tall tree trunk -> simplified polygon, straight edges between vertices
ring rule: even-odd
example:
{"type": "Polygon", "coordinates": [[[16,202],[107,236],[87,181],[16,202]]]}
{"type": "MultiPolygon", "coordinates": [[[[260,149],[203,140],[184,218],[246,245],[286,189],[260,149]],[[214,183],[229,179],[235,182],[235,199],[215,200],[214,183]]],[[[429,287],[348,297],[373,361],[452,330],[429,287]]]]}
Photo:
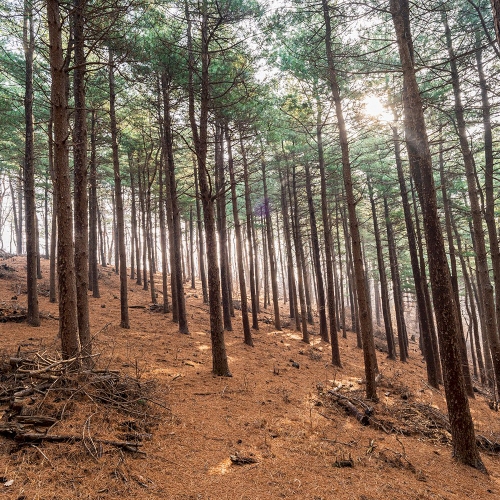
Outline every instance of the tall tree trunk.
{"type": "Polygon", "coordinates": [[[343,115],[342,104],[332,50],[332,36],[328,0],[322,0],[323,11],[326,28],[326,46],[328,65],[328,76],[335,107],[342,155],[343,175],[350,226],[357,293],[364,358],[366,382],[366,395],[368,399],[377,399],[375,376],[378,370],[376,363],[375,347],[372,328],[373,326],[365,282],[365,272],[363,268],[363,263],[358,221],[356,211],[356,203],[353,189],[347,132],[343,115]]]}
{"type": "Polygon", "coordinates": [[[57,202],[56,187],[54,164],[53,124],[53,107],[51,106],[48,128],[48,154],[49,170],[52,183],[52,212],[51,229],[50,252],[49,277],[49,300],[52,304],[57,302],[57,280],[56,271],[57,261],[56,257],[57,247],[57,202]]]}
{"type": "MultiPolygon", "coordinates": [[[[476,181],[474,159],[469,145],[463,107],[461,99],[461,91],[457,65],[446,15],[443,11],[443,20],[450,62],[451,74],[455,105],[454,108],[460,145],[465,169],[472,219],[473,229],[476,246],[479,283],[482,293],[484,308],[486,333],[489,339],[497,386],[497,395],[500,396],[500,341],[497,331],[497,322],[493,287],[490,280],[488,257],[486,249],[481,207],[478,197],[480,188],[476,181]]],[[[469,393],[473,398],[472,384],[469,382],[469,393]]],[[[460,317],[457,303],[457,316],[460,317]]]]}
{"type": "Polygon", "coordinates": [[[283,213],[283,222],[286,247],[289,285],[290,291],[289,295],[290,299],[290,316],[295,319],[295,327],[297,331],[301,331],[301,317],[299,313],[297,291],[295,276],[295,267],[293,261],[293,252],[291,238],[292,232],[290,226],[288,197],[287,196],[286,189],[287,183],[280,169],[279,173],[281,190],[281,202],[283,213]]]}
{"type": "Polygon", "coordinates": [[[302,329],[302,340],[309,345],[310,341],[308,329],[307,310],[305,296],[304,283],[303,262],[300,253],[298,250],[301,246],[300,230],[298,213],[297,200],[296,171],[295,164],[292,168],[292,186],[290,186],[289,178],[287,183],[288,187],[290,201],[292,225],[292,230],[296,252],[296,260],[298,281],[300,308],[300,314],[302,329]]]}
{"type": "Polygon", "coordinates": [[[51,101],[53,112],[54,142],[54,171],[58,228],[57,259],[59,286],[59,331],[61,339],[62,355],[66,360],[78,354],[80,349],[78,333],[76,286],[74,262],[73,241],[73,222],[68,150],[69,125],[68,120],[68,106],[66,90],[67,76],[62,44],[62,26],[60,8],[58,0],[47,0],[47,19],[49,31],[51,82],[51,101]]]}
{"type": "Polygon", "coordinates": [[[119,256],[120,288],[121,321],[120,322],[121,327],[126,329],[130,328],[128,309],[128,293],[126,256],[125,241],[125,233],[124,214],[119,160],[118,139],[118,131],[115,110],[115,104],[116,98],[115,93],[114,70],[114,62],[112,50],[109,51],[109,83],[110,105],[110,121],[112,148],[114,179],[114,189],[116,205],[117,233],[117,238],[116,245],[118,246],[119,256]]]}
{"type": "MultiPolygon", "coordinates": [[[[484,146],[485,163],[484,168],[485,194],[486,201],[485,208],[485,219],[488,230],[490,255],[492,263],[495,288],[495,300],[497,323],[497,329],[500,336],[500,249],[495,219],[495,202],[493,182],[494,170],[493,140],[491,122],[491,105],[489,101],[488,90],[488,85],[484,73],[482,57],[481,41],[476,34],[476,58],[479,81],[481,92],[484,146]]],[[[497,1],[497,14],[500,15],[500,2],[497,1]]]]}
{"type": "Polygon", "coordinates": [[[219,270],[217,260],[217,247],[214,202],[214,196],[208,176],[207,163],[207,154],[208,116],[210,100],[210,83],[209,68],[210,64],[208,26],[207,0],[202,0],[201,41],[201,68],[199,124],[197,123],[195,113],[195,99],[194,76],[195,67],[190,18],[187,0],[185,4],[186,17],[188,20],[187,37],[189,56],[188,80],[189,106],[189,117],[197,161],[199,183],[204,215],[208,271],[209,303],[212,352],[212,367],[214,375],[223,376],[231,376],[229,369],[224,337],[224,327],[222,319],[219,270]]]}
{"type": "Polygon", "coordinates": [[[131,158],[130,163],[131,166],[130,171],[131,200],[131,213],[132,235],[132,239],[135,243],[135,258],[136,284],[140,286],[142,285],[141,258],[141,249],[140,244],[139,229],[138,227],[140,220],[137,209],[137,201],[134,170],[132,167],[133,162],[131,158]]]}
{"type": "Polygon", "coordinates": [[[312,246],[313,262],[315,273],[318,300],[317,301],[319,316],[320,335],[322,340],[326,342],[329,342],[328,328],[326,314],[326,303],[321,262],[319,242],[316,220],[316,216],[313,198],[310,167],[307,161],[305,163],[305,167],[306,189],[309,213],[312,246]]]}
{"type": "Polygon", "coordinates": [[[437,321],[443,370],[443,376],[455,458],[463,463],[481,469],[485,469],[477,449],[474,428],[465,387],[459,349],[458,328],[450,274],[438,215],[436,195],[432,171],[432,162],[427,135],[421,98],[416,78],[413,60],[413,46],[409,21],[409,0],[390,0],[390,7],[396,33],[404,80],[404,103],[406,140],[411,169],[419,195],[422,208],[425,229],[430,275],[433,293],[434,307],[437,321]]]}
{"type": "Polygon", "coordinates": [[[402,298],[401,285],[397,256],[397,252],[392,225],[389,216],[389,208],[387,199],[384,195],[384,211],[386,223],[386,227],[388,244],[392,283],[393,285],[393,297],[397,323],[399,348],[400,352],[400,359],[402,362],[406,362],[408,357],[406,325],[404,317],[402,298]]]}
{"type": "Polygon", "coordinates": [[[269,259],[274,312],[274,326],[276,330],[281,330],[281,325],[279,303],[276,261],[271,213],[271,207],[268,195],[266,175],[266,166],[263,148],[262,138],[260,144],[261,163],[263,182],[266,227],[267,239],[267,243],[269,259]]]}
{"type": "Polygon", "coordinates": [[[164,191],[164,183],[163,179],[165,167],[165,155],[163,155],[159,171],[159,209],[160,231],[162,262],[162,280],[163,302],[163,313],[169,313],[170,311],[168,296],[167,254],[167,238],[165,206],[166,205],[164,191]]]}
{"type": "MultiPolygon", "coordinates": [[[[422,274],[420,266],[416,241],[415,227],[413,222],[401,157],[400,140],[396,124],[392,129],[393,140],[400,192],[403,207],[413,278],[414,278],[419,318],[426,362],[427,376],[428,383],[433,387],[438,388],[439,382],[442,378],[441,374],[437,347],[433,341],[434,333],[432,314],[428,307],[424,288],[427,289],[426,280],[422,280],[422,274]]],[[[394,109],[394,114],[396,119],[396,114],[394,109]]]]}
{"type": "MultiPolygon", "coordinates": [[[[182,277],[181,228],[180,213],[177,196],[177,188],[173,150],[172,123],[170,111],[170,94],[169,96],[170,80],[165,70],[162,74],[162,86],[164,113],[164,136],[166,167],[167,180],[166,185],[169,192],[169,206],[171,209],[172,224],[171,228],[170,249],[173,259],[171,259],[172,275],[172,282],[175,281],[175,285],[172,289],[172,298],[175,292],[176,297],[175,304],[175,309],[179,326],[179,332],[185,334],[189,334],[185,302],[183,276],[182,277]]],[[[171,302],[174,303],[173,297],[171,302]]]]}
{"type": "Polygon", "coordinates": [[[246,285],[244,270],[244,264],[242,244],[241,226],[239,217],[237,200],[236,183],[232,150],[232,143],[229,128],[226,123],[225,130],[225,134],[227,145],[228,163],[231,187],[231,195],[236,241],[236,254],[238,269],[238,273],[240,289],[241,309],[244,337],[244,341],[248,346],[253,346],[253,343],[248,315],[248,307],[246,285]]]}
{"type": "Polygon", "coordinates": [[[456,261],[456,254],[453,240],[453,236],[451,220],[451,208],[447,191],[447,186],[444,169],[443,145],[441,141],[439,148],[439,163],[441,188],[443,203],[443,208],[445,216],[445,225],[449,251],[449,259],[451,267],[451,277],[458,317],[457,322],[460,328],[459,336],[460,338],[460,346],[465,383],[467,392],[470,397],[474,398],[474,392],[469,368],[466,345],[462,322],[458,282],[458,277],[456,261]]]}
{"type": "MultiPolygon", "coordinates": [[[[72,13],[74,62],[73,77],[74,107],[73,146],[74,187],[75,274],[76,278],[78,327],[82,354],[89,356],[92,351],[89,318],[88,289],[89,284],[88,278],[89,228],[87,187],[88,182],[87,147],[87,119],[85,81],[86,64],[85,47],[84,20],[86,0],[73,0],[73,9],[72,13]]],[[[91,358],[87,358],[86,363],[91,365],[91,358]]]]}
{"type": "Polygon", "coordinates": [[[194,228],[193,211],[193,207],[194,206],[190,205],[189,229],[189,238],[190,260],[191,282],[191,289],[196,290],[195,279],[196,274],[195,271],[195,267],[194,236],[194,228]]]}
{"type": "Polygon", "coordinates": [[[335,282],[334,277],[333,246],[328,209],[328,200],[325,163],[322,131],[323,127],[323,123],[320,100],[317,98],[316,136],[318,152],[318,164],[320,173],[321,187],[321,208],[325,255],[325,264],[327,276],[327,297],[332,357],[332,364],[341,368],[341,362],[337,331],[337,326],[335,306],[335,282]]]}
{"type": "Polygon", "coordinates": [[[368,183],[368,187],[370,199],[372,214],[377,255],[377,261],[378,265],[382,300],[382,310],[386,335],[388,350],[388,358],[392,360],[396,360],[396,353],[394,336],[390,311],[389,294],[388,290],[387,277],[385,268],[377,215],[371,180],[369,178],[368,183]]]}
{"type": "Polygon", "coordinates": [[[219,255],[221,279],[222,302],[224,327],[226,331],[232,331],[231,312],[231,305],[230,274],[228,252],[227,244],[228,244],[227,228],[226,207],[224,164],[223,128],[219,121],[215,123],[215,180],[217,215],[217,228],[219,236],[218,240],[219,246],[219,255]]]}
{"type": "Polygon", "coordinates": [[[36,217],[34,147],[34,128],[33,105],[34,96],[33,83],[33,61],[35,46],[35,38],[33,22],[33,7],[32,0],[25,0],[24,7],[23,41],[25,58],[25,94],[24,98],[25,128],[24,181],[25,217],[26,233],[27,269],[27,321],[30,326],[40,326],[37,284],[37,264],[38,254],[36,217]]]}
{"type": "Polygon", "coordinates": [[[98,275],[98,232],[97,209],[97,121],[97,114],[96,110],[92,110],[91,125],[91,145],[90,176],[89,217],[89,267],[90,287],[93,293],[94,298],[100,298],[98,275]]]}
{"type": "Polygon", "coordinates": [[[244,190],[246,217],[247,226],[246,227],[247,244],[249,259],[249,275],[251,300],[252,322],[252,329],[259,330],[258,319],[258,301],[256,289],[256,278],[253,241],[252,240],[253,229],[252,208],[250,196],[250,186],[247,157],[241,132],[240,130],[240,152],[242,157],[243,169],[244,190]]]}
{"type": "Polygon", "coordinates": [[[198,178],[196,164],[194,170],[195,193],[196,199],[197,221],[198,236],[199,246],[199,254],[198,252],[199,260],[200,276],[202,284],[203,303],[208,303],[209,299],[208,294],[208,290],[206,274],[205,267],[205,245],[203,235],[203,231],[202,224],[203,224],[201,211],[198,178]]]}

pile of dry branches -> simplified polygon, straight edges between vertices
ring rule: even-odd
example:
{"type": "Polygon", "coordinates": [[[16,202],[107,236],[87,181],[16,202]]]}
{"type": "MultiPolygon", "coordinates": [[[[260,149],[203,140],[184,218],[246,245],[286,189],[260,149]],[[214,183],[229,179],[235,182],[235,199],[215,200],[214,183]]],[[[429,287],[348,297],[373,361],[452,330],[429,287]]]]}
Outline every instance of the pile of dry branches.
{"type": "MultiPolygon", "coordinates": [[[[361,394],[353,393],[343,394],[335,390],[329,390],[324,392],[320,389],[321,405],[332,410],[342,410],[356,419],[362,425],[374,427],[386,433],[393,433],[403,435],[415,435],[445,444],[451,443],[451,430],[448,417],[437,408],[423,403],[403,399],[389,406],[382,403],[375,404],[364,401],[361,394]]],[[[487,452],[500,453],[500,436],[491,435],[487,436],[477,434],[477,446],[487,452]]]]}
{"type": "Polygon", "coordinates": [[[143,439],[149,439],[151,435],[148,431],[154,421],[160,417],[158,409],[169,410],[156,396],[156,382],[123,375],[117,371],[106,369],[83,369],[89,360],[80,358],[64,359],[46,352],[36,352],[26,356],[4,357],[0,362],[0,434],[14,440],[18,443],[61,442],[82,442],[89,453],[96,458],[100,456],[103,443],[131,452],[142,453],[139,449],[143,439]],[[90,434],[90,422],[93,415],[112,412],[130,417],[121,428],[127,432],[119,435],[119,439],[109,439],[93,438],[90,434]],[[53,433],[54,429],[75,413],[75,406],[93,413],[85,417],[81,434],[53,433]]]}

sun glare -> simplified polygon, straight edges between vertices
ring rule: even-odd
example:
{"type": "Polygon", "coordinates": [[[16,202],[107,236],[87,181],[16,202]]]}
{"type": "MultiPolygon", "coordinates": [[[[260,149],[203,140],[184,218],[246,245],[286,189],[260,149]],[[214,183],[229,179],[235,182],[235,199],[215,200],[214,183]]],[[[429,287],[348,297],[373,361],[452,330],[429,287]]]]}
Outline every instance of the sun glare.
{"type": "Polygon", "coordinates": [[[378,97],[374,95],[368,95],[363,99],[362,104],[363,114],[369,118],[383,122],[389,122],[393,120],[392,114],[390,112],[382,103],[378,97]]]}

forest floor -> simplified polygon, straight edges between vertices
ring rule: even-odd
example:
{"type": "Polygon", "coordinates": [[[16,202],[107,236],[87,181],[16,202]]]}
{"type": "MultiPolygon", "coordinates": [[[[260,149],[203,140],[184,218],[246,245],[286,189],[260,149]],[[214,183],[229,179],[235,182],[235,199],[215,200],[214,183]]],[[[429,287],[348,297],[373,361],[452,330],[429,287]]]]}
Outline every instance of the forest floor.
{"type": "MultiPolygon", "coordinates": [[[[329,346],[314,334],[311,345],[304,344],[295,330],[276,331],[267,321],[272,312],[262,311],[259,332],[253,332],[255,347],[244,346],[238,310],[226,339],[232,379],[212,376],[208,312],[199,292],[185,287],[190,336],[179,334],[169,315],[149,310],[151,294],[130,280],[129,297],[130,308],[130,331],[119,328],[119,281],[111,268],[102,269],[99,300],[89,296],[97,366],[102,370],[116,370],[143,388],[155,386],[140,402],[148,410],[125,413],[130,407],[103,404],[84,388],[69,398],[32,397],[23,412],[51,415],[59,420],[47,433],[81,437],[73,442],[22,444],[0,435],[0,499],[211,499],[216,500],[297,498],[302,499],[473,499],[500,498],[500,455],[481,452],[489,475],[454,462],[448,434],[440,429],[439,415],[447,412],[443,393],[427,386],[424,365],[416,343],[410,343],[411,360],[404,364],[388,360],[383,352],[377,353],[382,375],[379,390],[380,402],[372,404],[374,424],[364,426],[332,400],[327,390],[344,395],[355,403],[363,400],[363,358],[352,332],[339,342],[344,368],[338,369],[331,366],[329,346]],[[102,442],[129,439],[131,430],[141,439],[141,454],[102,442]]],[[[0,323],[0,348],[5,367],[10,358],[41,354],[54,357],[58,346],[58,306],[48,301],[48,261],[42,261],[43,279],[39,281],[42,327],[33,328],[24,323],[0,323]]],[[[19,310],[26,306],[25,261],[17,257],[0,261],[0,310],[19,310]]],[[[470,405],[477,431],[491,439],[500,433],[500,415],[489,407],[488,398],[478,393],[470,405]]],[[[0,370],[0,423],[11,415],[8,401],[1,397],[7,375],[0,370]]]]}

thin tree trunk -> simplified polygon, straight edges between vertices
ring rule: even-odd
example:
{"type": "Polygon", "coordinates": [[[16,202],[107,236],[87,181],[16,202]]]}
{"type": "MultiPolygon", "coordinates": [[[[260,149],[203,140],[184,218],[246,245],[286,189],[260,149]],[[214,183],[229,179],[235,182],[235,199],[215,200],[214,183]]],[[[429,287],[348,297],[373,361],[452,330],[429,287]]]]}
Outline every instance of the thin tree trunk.
{"type": "Polygon", "coordinates": [[[398,265],[397,253],[392,224],[389,217],[389,208],[387,199],[384,195],[384,208],[389,254],[390,262],[391,276],[393,287],[393,297],[397,323],[399,348],[400,352],[400,359],[402,362],[406,362],[408,357],[407,344],[407,335],[403,309],[401,287],[401,283],[398,265]]]}
{"type": "Polygon", "coordinates": [[[197,223],[199,246],[199,260],[200,276],[202,284],[203,303],[207,304],[209,300],[206,274],[205,267],[205,245],[203,235],[201,207],[200,204],[199,188],[197,170],[195,165],[194,172],[195,191],[196,201],[197,219],[197,223]]]}
{"type": "Polygon", "coordinates": [[[328,0],[322,0],[323,11],[326,27],[326,47],[328,63],[328,76],[336,112],[340,143],[342,154],[343,175],[350,226],[357,293],[364,358],[366,382],[366,398],[377,400],[375,376],[378,371],[376,360],[374,339],[372,330],[373,326],[365,282],[365,272],[363,268],[363,263],[358,221],[356,211],[356,203],[353,189],[347,132],[342,109],[342,104],[332,50],[332,36],[328,0]]]}
{"type": "Polygon", "coordinates": [[[170,242],[169,240],[171,255],[174,257],[171,259],[172,275],[172,283],[176,282],[172,289],[172,302],[174,306],[174,292],[176,296],[174,310],[176,314],[179,326],[179,332],[183,334],[189,334],[185,302],[183,275],[182,277],[181,228],[180,213],[178,204],[177,193],[177,188],[173,150],[172,123],[170,111],[170,96],[169,92],[170,84],[170,80],[165,70],[162,75],[162,86],[164,113],[164,137],[167,180],[166,185],[169,195],[169,205],[171,209],[172,224],[170,242]]]}
{"type": "Polygon", "coordinates": [[[302,329],[302,341],[309,345],[310,341],[308,329],[307,312],[305,297],[304,282],[303,278],[304,274],[302,269],[303,265],[300,253],[297,249],[301,248],[300,233],[299,220],[297,206],[296,173],[295,164],[292,168],[292,185],[290,190],[290,182],[287,182],[288,186],[291,210],[292,230],[296,252],[296,260],[298,281],[300,308],[300,313],[302,329]],[[293,191],[293,199],[291,193],[293,191]]]}
{"type": "Polygon", "coordinates": [[[389,294],[387,280],[380,235],[376,208],[371,180],[369,178],[368,183],[368,187],[371,206],[377,255],[377,259],[381,289],[382,307],[388,350],[388,358],[392,360],[396,360],[396,353],[394,336],[390,311],[389,294]]]}
{"type": "Polygon", "coordinates": [[[264,155],[262,140],[261,139],[260,146],[261,164],[263,180],[263,185],[265,209],[266,228],[267,236],[267,242],[269,259],[271,283],[273,299],[274,317],[274,326],[276,330],[281,330],[281,325],[279,303],[276,261],[271,213],[271,207],[268,195],[266,175],[266,165],[264,155]]]}
{"type": "Polygon", "coordinates": [[[35,198],[34,129],[33,104],[34,97],[33,82],[33,61],[35,46],[35,36],[33,22],[33,7],[32,0],[25,0],[24,7],[23,42],[25,58],[25,93],[24,97],[25,129],[24,181],[25,221],[27,261],[27,321],[30,326],[40,326],[40,322],[37,285],[37,262],[39,250],[37,243],[36,204],[35,198]]]}
{"type": "Polygon", "coordinates": [[[92,290],[94,299],[100,297],[98,277],[98,261],[97,257],[98,251],[98,232],[97,209],[97,132],[96,128],[97,124],[97,112],[93,109],[91,117],[91,148],[90,171],[89,221],[89,275],[90,289],[92,290]]]}
{"type": "Polygon", "coordinates": [[[249,276],[251,301],[252,323],[252,329],[259,330],[258,319],[258,298],[256,288],[256,276],[254,256],[254,248],[252,238],[253,230],[252,207],[250,197],[250,187],[248,167],[246,152],[243,141],[242,135],[240,130],[240,152],[242,157],[243,169],[244,191],[247,228],[246,234],[247,236],[247,244],[249,259],[249,276]]]}
{"type": "Polygon", "coordinates": [[[224,165],[223,129],[221,124],[218,121],[215,125],[215,179],[217,218],[217,225],[218,235],[220,271],[224,328],[227,331],[232,331],[231,310],[231,299],[229,262],[227,245],[228,243],[226,213],[226,207],[224,165]]]}
{"type": "Polygon", "coordinates": [[[243,255],[242,242],[241,227],[238,210],[235,173],[234,172],[234,167],[231,138],[229,128],[226,123],[225,130],[225,134],[227,145],[228,160],[231,188],[231,197],[236,240],[236,255],[238,267],[238,272],[240,291],[241,310],[245,344],[253,347],[253,343],[248,315],[248,307],[243,255]]]}
{"type": "Polygon", "coordinates": [[[117,238],[116,245],[118,246],[119,256],[120,288],[121,321],[120,322],[121,327],[126,329],[130,328],[128,309],[128,293],[125,239],[124,211],[123,206],[118,145],[118,132],[115,111],[115,103],[114,66],[113,54],[110,49],[109,56],[109,83],[110,105],[110,121],[113,161],[114,181],[114,189],[116,205],[117,233],[117,238]]]}

